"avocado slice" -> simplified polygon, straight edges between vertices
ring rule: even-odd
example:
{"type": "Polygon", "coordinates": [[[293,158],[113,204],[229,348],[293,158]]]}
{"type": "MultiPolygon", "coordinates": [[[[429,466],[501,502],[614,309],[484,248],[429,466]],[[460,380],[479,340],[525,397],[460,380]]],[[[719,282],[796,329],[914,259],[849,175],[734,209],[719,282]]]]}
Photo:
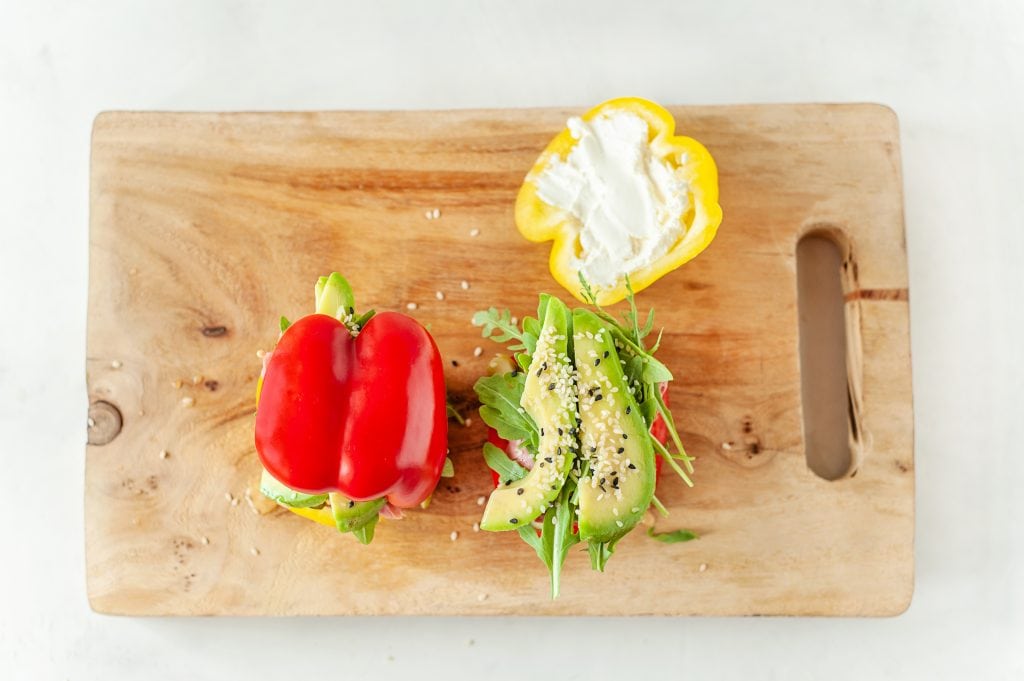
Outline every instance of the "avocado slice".
{"type": "Polygon", "coordinates": [[[510,482],[491,493],[480,524],[481,529],[492,531],[514,530],[529,523],[553,501],[561,489],[573,464],[578,446],[576,436],[577,399],[573,368],[570,355],[571,317],[567,308],[559,299],[550,298],[547,305],[539,337],[528,370],[520,405],[538,426],[540,434],[538,452],[533,466],[527,475],[518,481],[510,482]]]}
{"type": "Polygon", "coordinates": [[[579,539],[593,543],[614,542],[630,531],[642,518],[653,498],[656,472],[654,453],[646,423],[628,387],[613,339],[598,317],[588,310],[578,309],[573,312],[574,345],[578,379],[581,453],[587,473],[578,481],[579,539]]]}
{"type": "Polygon", "coordinates": [[[319,506],[327,502],[328,498],[327,494],[310,495],[293,490],[274,478],[265,468],[261,474],[260,491],[263,495],[280,504],[294,508],[305,508],[319,506]]]}
{"type": "Polygon", "coordinates": [[[331,507],[337,528],[341,533],[356,531],[377,519],[380,510],[385,504],[387,499],[383,498],[361,502],[351,500],[339,493],[329,493],[331,507]]]}

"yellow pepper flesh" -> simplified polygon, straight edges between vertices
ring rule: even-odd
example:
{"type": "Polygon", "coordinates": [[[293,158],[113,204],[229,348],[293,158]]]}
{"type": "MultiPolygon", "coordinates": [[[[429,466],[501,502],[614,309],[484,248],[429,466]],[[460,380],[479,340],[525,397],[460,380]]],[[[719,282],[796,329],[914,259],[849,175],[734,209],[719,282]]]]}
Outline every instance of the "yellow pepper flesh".
{"type": "MultiPolygon", "coordinates": [[[[647,122],[652,150],[657,157],[682,173],[689,186],[689,207],[682,217],[685,231],[683,237],[666,253],[651,264],[628,274],[633,292],[638,292],[693,258],[706,248],[713,239],[722,220],[722,210],[718,202],[718,182],[715,162],[706,148],[694,139],[675,135],[675,121],[669,112],[657,104],[641,98],[618,98],[599,104],[581,117],[588,122],[610,112],[630,112],[647,122]]],[[[547,203],[539,197],[536,181],[554,159],[565,160],[577,142],[566,127],[551,142],[528,173],[518,195],[515,208],[515,224],[524,237],[533,242],[553,241],[549,262],[551,274],[566,290],[583,302],[578,265],[581,252],[579,222],[565,211],[547,203]]],[[[593,287],[599,305],[609,305],[623,300],[628,294],[623,277],[611,288],[593,287]]]]}

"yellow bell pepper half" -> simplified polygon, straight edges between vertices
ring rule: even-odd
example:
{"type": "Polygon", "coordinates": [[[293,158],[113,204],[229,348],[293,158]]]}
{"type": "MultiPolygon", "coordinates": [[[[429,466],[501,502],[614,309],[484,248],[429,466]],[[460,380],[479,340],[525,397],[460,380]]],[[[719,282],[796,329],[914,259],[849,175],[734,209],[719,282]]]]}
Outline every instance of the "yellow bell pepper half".
{"type": "Polygon", "coordinates": [[[280,504],[279,505],[295,514],[332,528],[336,527],[333,511],[329,505],[325,505],[319,508],[295,508],[280,504]]]}
{"type": "MultiPolygon", "coordinates": [[[[682,217],[685,235],[654,263],[629,274],[630,284],[635,293],[649,286],[662,276],[689,261],[706,248],[713,239],[722,220],[722,210],[718,202],[718,182],[716,165],[708,150],[693,138],[675,135],[675,122],[671,114],[657,103],[633,97],[609,100],[595,107],[581,117],[588,122],[609,112],[624,111],[637,115],[647,123],[653,153],[674,168],[681,169],[689,185],[689,208],[682,217]]],[[[515,208],[515,224],[524,237],[533,242],[553,241],[549,263],[550,271],[558,283],[584,303],[577,264],[581,253],[579,235],[581,226],[576,218],[542,200],[538,194],[536,181],[554,159],[564,160],[577,142],[566,127],[549,144],[527,175],[518,195],[515,208]]],[[[611,288],[593,287],[599,305],[609,305],[625,299],[627,292],[624,277],[611,288]]]]}

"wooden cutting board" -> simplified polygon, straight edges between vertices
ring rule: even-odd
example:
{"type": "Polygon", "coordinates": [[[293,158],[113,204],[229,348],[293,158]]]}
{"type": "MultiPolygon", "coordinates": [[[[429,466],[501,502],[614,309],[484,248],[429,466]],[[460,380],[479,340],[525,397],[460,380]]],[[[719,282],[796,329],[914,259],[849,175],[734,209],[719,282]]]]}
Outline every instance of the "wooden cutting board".
{"type": "Polygon", "coordinates": [[[90,603],[99,612],[140,615],[454,614],[893,615],[906,609],[913,591],[914,489],[907,283],[897,122],[891,110],[871,105],[673,107],[679,130],[704,142],[718,161],[725,218],[717,239],[704,254],[639,295],[642,308],[654,305],[666,333],[659,357],[676,373],[670,399],[688,451],[698,457],[694,490],[665,475],[657,493],[672,512],[657,529],[692,528],[700,540],[667,546],[635,532],[623,540],[605,575],[591,573],[585,551],[569,556],[560,599],[549,601],[546,570],[516,535],[473,532],[490,479],[479,453],[486,432],[478,417],[450,434],[457,477],[443,481],[429,509],[381,524],[370,547],[292,515],[248,502],[260,469],[252,436],[258,350],[273,348],[280,314],[293,319],[312,311],[314,278],[337,269],[353,283],[360,308],[406,310],[430,327],[448,363],[447,380],[455,401],[473,407],[472,385],[498,347],[480,339],[471,312],[494,304],[527,315],[541,290],[565,296],[546,270],[548,246],[524,241],[513,225],[513,202],[525,171],[574,110],[275,113],[105,113],[96,120],[93,136],[87,372],[91,425],[86,457],[87,580],[90,603]],[[826,481],[809,470],[804,455],[794,253],[800,235],[816,230],[832,232],[843,245],[856,463],[840,480],[826,481]]]}

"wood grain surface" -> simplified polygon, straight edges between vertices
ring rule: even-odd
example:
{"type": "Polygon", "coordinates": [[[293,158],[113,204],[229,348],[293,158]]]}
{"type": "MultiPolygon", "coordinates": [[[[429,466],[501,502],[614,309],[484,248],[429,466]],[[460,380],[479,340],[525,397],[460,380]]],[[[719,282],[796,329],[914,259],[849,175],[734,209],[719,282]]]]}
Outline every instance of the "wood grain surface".
{"type": "Polygon", "coordinates": [[[97,612],[141,615],[454,614],[893,615],[907,608],[913,589],[914,468],[907,283],[897,122],[891,110],[872,105],[672,107],[680,131],[703,141],[718,161],[725,221],[706,253],[640,294],[641,307],[655,306],[666,331],[660,357],[676,374],[670,401],[688,452],[697,456],[694,490],[665,474],[657,492],[672,514],[656,521],[659,531],[688,526],[702,537],[687,544],[663,545],[635,532],[623,540],[605,575],[591,572],[585,551],[569,555],[559,600],[549,600],[546,570],[516,535],[473,532],[490,479],[479,453],[486,432],[479,418],[450,432],[457,477],[443,481],[428,510],[381,523],[370,547],[260,502],[254,488],[259,469],[252,436],[258,350],[274,346],[279,315],[295,318],[312,311],[314,278],[337,269],[353,283],[359,308],[406,310],[429,326],[446,358],[449,389],[455,402],[473,407],[472,385],[498,347],[481,340],[469,321],[474,310],[496,304],[527,315],[541,290],[567,297],[546,271],[547,245],[526,243],[513,226],[513,204],[520,182],[539,152],[575,110],[277,113],[103,113],[93,133],[87,367],[91,422],[86,458],[87,595],[97,612]],[[803,449],[795,275],[795,243],[812,230],[832,233],[844,244],[856,465],[840,480],[825,481],[808,470],[803,449]]]}

